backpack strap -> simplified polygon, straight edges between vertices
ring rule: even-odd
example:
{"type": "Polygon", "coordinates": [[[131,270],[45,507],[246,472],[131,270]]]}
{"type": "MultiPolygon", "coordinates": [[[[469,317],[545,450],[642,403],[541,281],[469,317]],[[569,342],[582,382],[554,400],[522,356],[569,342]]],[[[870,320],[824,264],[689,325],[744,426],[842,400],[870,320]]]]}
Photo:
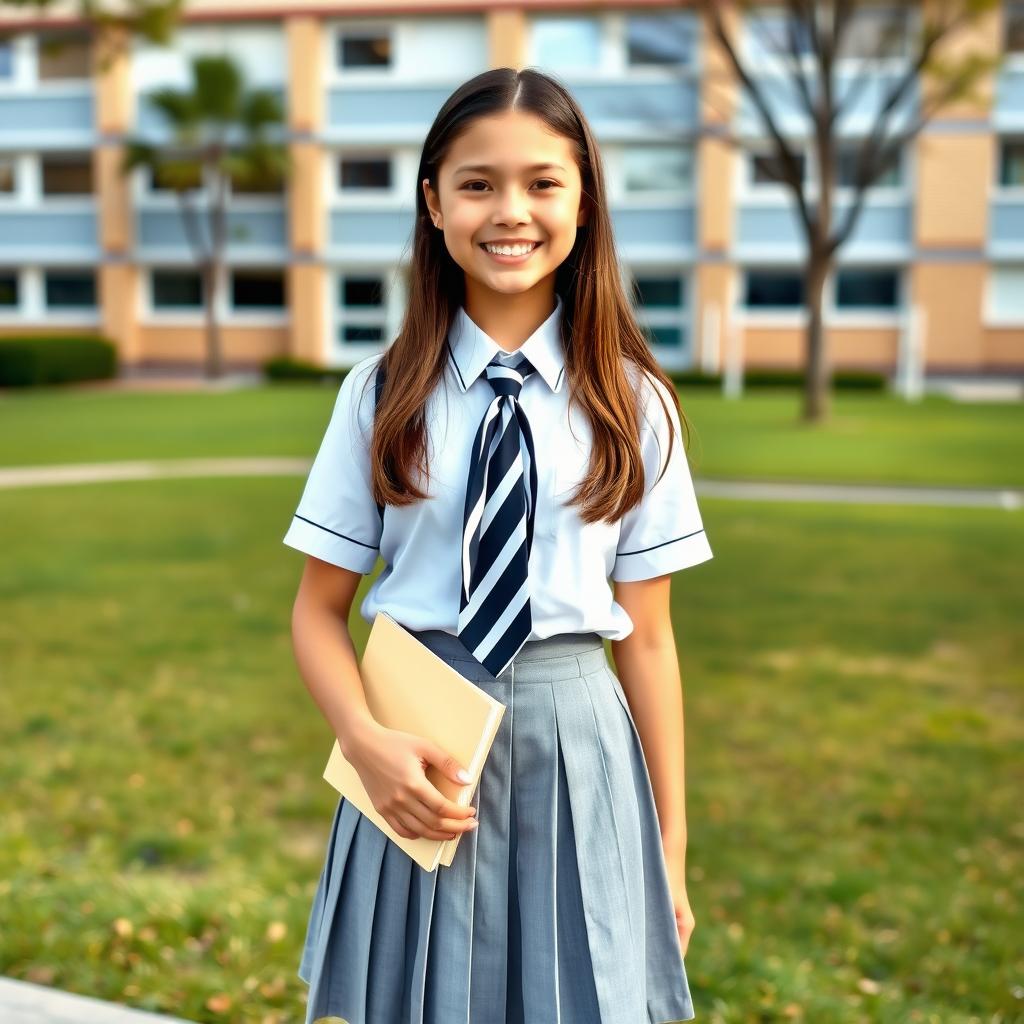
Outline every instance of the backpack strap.
{"type": "MultiPolygon", "coordinates": [[[[375,384],[374,411],[376,416],[376,410],[379,405],[383,390],[385,379],[385,375],[382,358],[378,363],[375,378],[375,384]]],[[[384,517],[384,505],[377,503],[378,512],[382,522],[384,517]]]]}

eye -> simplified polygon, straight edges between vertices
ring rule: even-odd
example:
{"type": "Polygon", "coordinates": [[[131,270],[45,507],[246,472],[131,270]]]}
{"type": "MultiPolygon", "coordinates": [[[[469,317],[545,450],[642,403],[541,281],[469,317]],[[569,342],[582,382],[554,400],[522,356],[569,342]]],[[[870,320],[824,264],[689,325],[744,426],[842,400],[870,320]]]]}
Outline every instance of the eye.
{"type": "MultiPolygon", "coordinates": [[[[475,180],[462,184],[461,189],[473,191],[482,191],[479,189],[473,188],[470,186],[481,185],[487,187],[487,183],[481,180],[475,180]]],[[[554,187],[558,187],[558,182],[548,179],[540,179],[534,184],[541,184],[545,183],[550,186],[554,187]]],[[[542,189],[546,191],[551,189],[542,189]]]]}

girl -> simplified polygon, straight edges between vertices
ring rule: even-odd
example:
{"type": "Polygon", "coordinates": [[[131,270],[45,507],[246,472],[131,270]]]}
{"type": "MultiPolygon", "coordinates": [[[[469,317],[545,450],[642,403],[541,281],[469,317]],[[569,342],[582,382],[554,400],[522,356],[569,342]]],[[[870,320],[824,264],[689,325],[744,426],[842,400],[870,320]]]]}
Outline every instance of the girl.
{"type": "Polygon", "coordinates": [[[367,356],[346,375],[285,543],[309,554],[291,617],[294,646],[301,676],[382,814],[401,836],[461,837],[452,866],[426,873],[344,798],[338,801],[299,970],[309,987],[307,1024],[327,1015],[354,1024],[657,1024],[694,1018],[683,957],[693,926],[684,880],[683,722],[677,654],[669,612],[669,573],[711,558],[684,452],[675,390],[652,356],[620,284],[599,154],[587,122],[568,91],[542,72],[499,68],[465,82],[444,104],[426,137],[419,168],[410,295],[401,331],[384,353],[367,356]],[[508,707],[468,809],[445,798],[424,777],[431,762],[456,779],[460,768],[448,753],[419,736],[384,728],[368,713],[347,621],[356,588],[382,555],[386,564],[360,606],[367,623],[383,608],[439,656],[508,707]],[[619,680],[604,655],[610,637],[619,680]]]}

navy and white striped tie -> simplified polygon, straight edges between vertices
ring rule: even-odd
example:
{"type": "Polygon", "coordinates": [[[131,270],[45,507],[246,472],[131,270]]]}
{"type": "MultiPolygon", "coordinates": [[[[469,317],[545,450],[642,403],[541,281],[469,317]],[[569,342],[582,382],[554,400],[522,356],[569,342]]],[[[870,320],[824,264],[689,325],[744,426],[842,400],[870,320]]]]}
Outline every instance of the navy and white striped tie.
{"type": "Polygon", "coordinates": [[[496,355],[484,370],[494,393],[476,435],[471,455],[466,497],[461,558],[462,574],[458,635],[465,648],[495,677],[508,667],[531,633],[532,625],[528,579],[528,559],[532,548],[537,485],[533,438],[527,418],[518,401],[524,379],[536,370],[525,357],[510,367],[496,355]]]}

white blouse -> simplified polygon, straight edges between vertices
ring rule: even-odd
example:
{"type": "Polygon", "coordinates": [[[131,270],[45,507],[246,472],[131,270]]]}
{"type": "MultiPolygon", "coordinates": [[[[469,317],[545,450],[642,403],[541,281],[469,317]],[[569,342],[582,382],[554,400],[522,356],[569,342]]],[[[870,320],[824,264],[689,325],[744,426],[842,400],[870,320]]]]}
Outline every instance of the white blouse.
{"type": "Polygon", "coordinates": [[[574,406],[570,430],[567,389],[559,327],[563,301],[558,295],[555,311],[515,352],[507,353],[460,309],[447,338],[448,356],[443,386],[428,397],[426,412],[430,480],[416,478],[431,497],[403,507],[386,506],[383,524],[370,490],[369,443],[374,407],[373,377],[381,352],[359,361],[344,377],[325,434],[283,542],[307,554],[363,574],[371,572],[380,554],[386,563],[363,600],[360,611],[367,624],[383,609],[410,630],[438,629],[457,635],[461,574],[460,551],[469,458],[475,434],[494,393],[482,371],[496,353],[512,364],[525,355],[537,370],[525,379],[519,401],[528,417],[535,444],[538,486],[534,539],[529,562],[533,641],[561,633],[594,632],[617,641],[631,634],[634,626],[624,608],[615,601],[608,580],[633,581],[666,574],[709,560],[713,555],[703,526],[684,449],[678,416],[664,385],[643,374],[642,448],[646,491],[640,504],[615,523],[583,524],[575,509],[562,505],[586,472],[591,432],[583,412],[574,406]],[[676,433],[671,462],[654,488],[667,449],[669,429],[676,433]],[[670,423],[652,389],[654,383],[665,397],[671,414],[670,423]]]}

